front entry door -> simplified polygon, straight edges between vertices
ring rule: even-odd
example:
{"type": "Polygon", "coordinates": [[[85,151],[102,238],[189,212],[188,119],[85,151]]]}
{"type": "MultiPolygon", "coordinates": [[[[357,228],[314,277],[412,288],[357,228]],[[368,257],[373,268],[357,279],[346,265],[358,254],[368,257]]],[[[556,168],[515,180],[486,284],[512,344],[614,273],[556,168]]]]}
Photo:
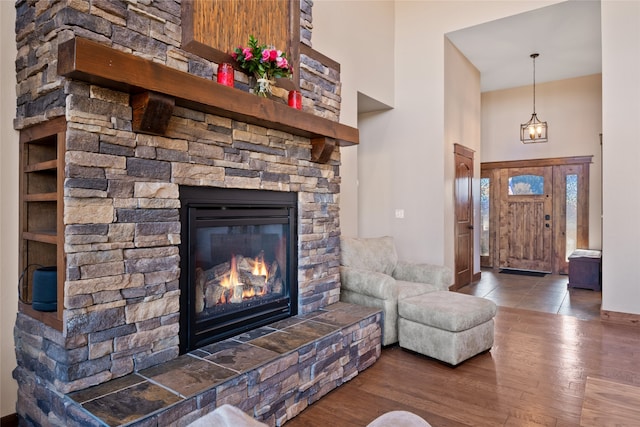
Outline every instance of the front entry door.
{"type": "Polygon", "coordinates": [[[512,168],[500,170],[500,175],[499,262],[499,268],[552,272],[553,202],[552,198],[553,184],[552,167],[543,167],[512,168]]]}

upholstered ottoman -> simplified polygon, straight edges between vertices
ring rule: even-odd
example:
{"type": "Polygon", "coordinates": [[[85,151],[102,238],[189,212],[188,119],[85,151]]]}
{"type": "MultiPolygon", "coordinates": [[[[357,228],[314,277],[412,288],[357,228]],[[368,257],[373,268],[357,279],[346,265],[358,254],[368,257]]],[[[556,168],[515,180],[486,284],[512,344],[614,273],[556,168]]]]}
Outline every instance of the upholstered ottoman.
{"type": "Polygon", "coordinates": [[[398,302],[399,326],[399,346],[451,364],[456,365],[465,360],[492,347],[494,338],[494,323],[493,318],[496,312],[496,305],[492,301],[479,297],[447,291],[437,291],[404,299],[398,302]]]}

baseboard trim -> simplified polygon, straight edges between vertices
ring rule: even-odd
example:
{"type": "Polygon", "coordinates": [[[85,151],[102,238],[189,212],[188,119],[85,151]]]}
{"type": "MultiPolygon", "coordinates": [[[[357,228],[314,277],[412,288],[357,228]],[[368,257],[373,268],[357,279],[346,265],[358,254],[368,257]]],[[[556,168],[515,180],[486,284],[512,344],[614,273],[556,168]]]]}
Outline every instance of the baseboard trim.
{"type": "Polygon", "coordinates": [[[472,278],[472,282],[476,282],[481,280],[481,271],[474,273],[472,278]]]}
{"type": "Polygon", "coordinates": [[[605,310],[601,310],[601,320],[609,322],[625,324],[635,326],[640,326],[640,315],[636,314],[624,313],[605,310]]]}
{"type": "Polygon", "coordinates": [[[14,414],[7,415],[0,418],[0,426],[3,427],[18,427],[19,423],[19,419],[17,413],[12,413],[14,414]]]}

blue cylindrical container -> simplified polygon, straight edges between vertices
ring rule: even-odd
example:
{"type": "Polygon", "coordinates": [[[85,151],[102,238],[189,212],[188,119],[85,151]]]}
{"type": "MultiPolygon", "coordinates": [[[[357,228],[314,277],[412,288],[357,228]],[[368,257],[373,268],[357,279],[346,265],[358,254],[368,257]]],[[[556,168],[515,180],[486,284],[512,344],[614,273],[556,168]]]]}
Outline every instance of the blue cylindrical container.
{"type": "Polygon", "coordinates": [[[57,266],[52,266],[50,267],[41,267],[36,269],[33,274],[33,291],[32,308],[39,311],[56,311],[57,307],[57,266]]]}

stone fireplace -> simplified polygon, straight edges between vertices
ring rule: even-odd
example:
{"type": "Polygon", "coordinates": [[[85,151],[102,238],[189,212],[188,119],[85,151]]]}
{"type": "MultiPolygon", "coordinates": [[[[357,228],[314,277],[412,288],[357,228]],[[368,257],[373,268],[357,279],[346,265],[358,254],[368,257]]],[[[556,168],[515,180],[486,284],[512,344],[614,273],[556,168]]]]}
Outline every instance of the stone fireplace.
{"type": "MultiPolygon", "coordinates": [[[[18,0],[16,4],[18,106],[15,127],[27,136],[34,127],[56,122],[58,143],[59,233],[58,258],[64,280],[59,285],[58,318],[19,308],[14,333],[18,366],[13,374],[19,384],[17,413],[29,425],[87,425],[89,417],[68,396],[96,386],[138,378],[140,373],[188,356],[184,353],[291,316],[298,322],[339,302],[339,235],[340,150],[332,145],[345,128],[338,124],[340,101],[339,65],[311,49],[311,2],[300,1],[300,89],[303,95],[303,111],[290,109],[278,99],[263,100],[247,93],[247,77],[236,72],[236,88],[219,88],[212,79],[218,64],[181,48],[181,1],[52,1],[18,0]],[[136,101],[147,84],[158,90],[156,82],[169,82],[161,96],[175,101],[162,132],[141,131],[136,101]],[[237,199],[248,193],[255,204],[238,206],[237,199]],[[238,309],[240,321],[230,322],[229,308],[238,309]],[[229,287],[222,282],[233,275],[243,278],[229,287]],[[263,261],[267,272],[249,270],[263,261]],[[264,195],[275,195],[277,206],[265,201],[264,195]],[[240,289],[266,295],[242,296],[240,289]],[[261,212],[247,222],[247,213],[261,212]],[[186,227],[193,215],[195,229],[186,227]],[[123,68],[118,61],[134,64],[123,68]],[[227,330],[218,325],[232,322],[227,330]]],[[[268,392],[266,397],[248,398],[266,374],[254,371],[230,378],[231,382],[175,404],[170,416],[180,424],[226,401],[237,404],[274,424],[284,421],[376,360],[380,347],[380,315],[367,311],[362,317],[318,337],[320,344],[305,344],[302,349],[288,349],[267,368],[276,388],[282,386],[280,376],[300,380],[289,393],[268,392]],[[243,397],[234,388],[244,383],[243,397]]]]}
{"type": "Polygon", "coordinates": [[[183,186],[180,190],[182,232],[180,249],[181,271],[180,349],[182,353],[297,314],[297,193],[183,186]]]}

